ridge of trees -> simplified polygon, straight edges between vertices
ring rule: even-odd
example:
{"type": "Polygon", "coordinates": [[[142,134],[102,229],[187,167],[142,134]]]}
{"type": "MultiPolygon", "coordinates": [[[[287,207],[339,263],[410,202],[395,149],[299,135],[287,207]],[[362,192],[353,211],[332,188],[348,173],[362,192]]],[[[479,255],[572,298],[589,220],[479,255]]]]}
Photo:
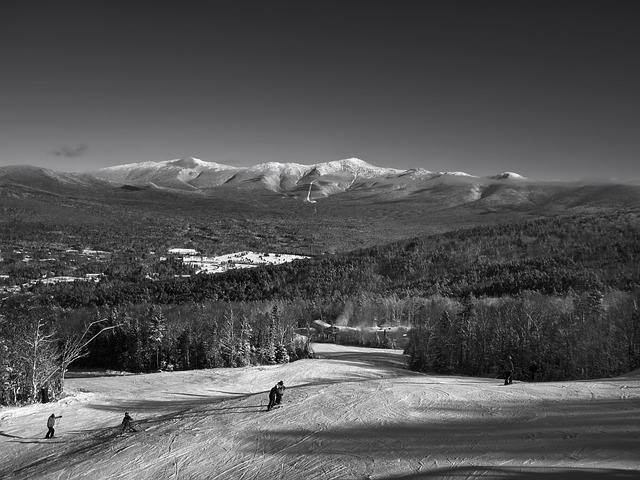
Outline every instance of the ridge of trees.
{"type": "Polygon", "coordinates": [[[74,308],[143,303],[174,304],[221,300],[233,302],[262,301],[349,297],[364,292],[402,297],[440,295],[449,297],[517,295],[528,290],[553,295],[597,289],[616,288],[624,291],[633,289],[640,279],[637,261],[640,251],[640,224],[637,213],[630,213],[567,216],[474,228],[414,239],[342,254],[328,255],[281,265],[229,271],[222,274],[152,280],[144,277],[145,270],[131,257],[107,266],[107,278],[98,283],[42,285],[34,287],[33,292],[52,295],[63,308],[74,308]]]}

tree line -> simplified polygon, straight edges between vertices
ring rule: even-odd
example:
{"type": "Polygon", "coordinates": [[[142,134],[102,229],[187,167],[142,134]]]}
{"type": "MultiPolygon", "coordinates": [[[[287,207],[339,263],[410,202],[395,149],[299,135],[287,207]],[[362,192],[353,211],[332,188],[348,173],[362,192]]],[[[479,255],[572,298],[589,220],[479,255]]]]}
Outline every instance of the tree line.
{"type": "Polygon", "coordinates": [[[503,362],[507,355],[512,356],[515,366],[515,378],[527,381],[546,381],[611,377],[625,373],[640,367],[640,292],[625,292],[611,290],[604,294],[597,290],[580,293],[574,292],[563,296],[547,295],[536,292],[525,292],[517,296],[487,297],[469,297],[459,300],[435,296],[425,303],[422,313],[417,316],[409,333],[411,339],[407,350],[410,367],[417,371],[496,377],[501,375],[503,362]]]}
{"type": "Polygon", "coordinates": [[[280,364],[312,356],[308,339],[294,333],[300,318],[300,305],[275,302],[247,305],[217,302],[205,304],[173,305],[162,306],[143,304],[89,309],[65,310],[54,305],[6,312],[0,319],[0,405],[24,404],[56,398],[63,392],[65,375],[69,365],[129,372],[169,371],[208,368],[280,364]]]}

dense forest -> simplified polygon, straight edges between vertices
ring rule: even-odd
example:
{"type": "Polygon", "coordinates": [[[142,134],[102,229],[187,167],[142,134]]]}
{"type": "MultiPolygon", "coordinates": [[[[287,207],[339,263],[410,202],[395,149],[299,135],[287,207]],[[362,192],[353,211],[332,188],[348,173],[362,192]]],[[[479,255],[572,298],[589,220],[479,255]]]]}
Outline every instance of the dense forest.
{"type": "Polygon", "coordinates": [[[181,278],[170,275],[149,278],[142,254],[111,258],[103,270],[109,273],[100,282],[38,285],[2,300],[0,323],[0,378],[3,403],[34,401],[42,396],[45,384],[54,396],[60,391],[64,370],[72,361],[116,370],[139,371],[217,367],[286,362],[312,353],[294,331],[309,327],[313,318],[350,326],[409,326],[409,367],[418,371],[473,375],[499,375],[503,357],[511,354],[516,365],[516,377],[525,380],[553,380],[612,376],[640,367],[640,262],[640,222],[634,211],[561,216],[448,232],[335,255],[326,255],[282,265],[181,278]]]}
{"type": "Polygon", "coordinates": [[[414,239],[337,255],[324,255],[308,260],[250,270],[235,270],[213,276],[203,275],[175,279],[173,273],[182,271],[172,260],[165,261],[160,268],[169,273],[153,279],[145,277],[150,270],[144,259],[145,255],[132,253],[115,257],[102,267],[107,278],[97,284],[64,284],[35,286],[30,293],[53,296],[61,308],[99,307],[141,303],[176,304],[219,300],[233,302],[309,299],[320,300],[339,300],[363,293],[385,296],[393,295],[401,297],[440,295],[453,298],[516,295],[528,290],[553,295],[597,289],[633,290],[639,281],[640,223],[635,213],[566,216],[464,230],[414,239]]]}

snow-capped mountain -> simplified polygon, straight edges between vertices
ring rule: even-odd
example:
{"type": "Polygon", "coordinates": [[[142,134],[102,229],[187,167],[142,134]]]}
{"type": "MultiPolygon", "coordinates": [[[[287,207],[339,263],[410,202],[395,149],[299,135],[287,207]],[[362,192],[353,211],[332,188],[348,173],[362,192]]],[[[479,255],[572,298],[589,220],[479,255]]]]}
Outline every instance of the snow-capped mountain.
{"type": "Polygon", "coordinates": [[[269,162],[247,167],[237,167],[204,161],[193,157],[183,157],[185,158],[156,162],[145,162],[120,165],[101,169],[96,173],[97,177],[116,182],[144,181],[152,177],[160,177],[164,179],[169,175],[176,174],[176,179],[187,181],[205,171],[232,172],[237,175],[246,173],[253,175],[288,177],[294,181],[298,181],[302,178],[312,176],[316,177],[339,174],[349,174],[354,177],[367,178],[383,177],[405,173],[406,171],[393,168],[377,167],[357,158],[353,158],[312,165],[306,165],[295,163],[287,163],[269,162]]]}
{"type": "Polygon", "coordinates": [[[393,168],[376,167],[358,158],[352,158],[318,164],[312,166],[312,171],[320,176],[346,172],[350,173],[355,177],[366,178],[370,178],[390,176],[402,174],[406,171],[393,168]]]}
{"type": "Polygon", "coordinates": [[[231,189],[259,193],[271,192],[312,202],[339,194],[348,193],[355,199],[376,197],[381,200],[397,200],[418,195],[448,206],[460,205],[476,201],[488,202],[487,196],[491,196],[491,203],[526,204],[529,200],[529,194],[520,189],[535,182],[513,172],[505,172],[492,176],[481,177],[458,171],[440,171],[434,172],[424,169],[411,169],[405,170],[375,166],[357,158],[351,158],[309,165],[294,163],[267,162],[247,167],[230,166],[189,157],[164,161],[136,163],[105,168],[93,173],[97,178],[129,188],[136,187],[177,190],[202,194],[213,194],[217,189],[221,194],[231,189]]]}
{"type": "Polygon", "coordinates": [[[491,176],[475,176],[464,172],[417,169],[404,170],[378,167],[356,158],[313,164],[268,162],[248,167],[230,166],[189,157],[164,161],[136,163],[105,168],[94,173],[72,174],[25,166],[0,167],[0,197],[28,199],[45,194],[49,200],[56,198],[62,206],[64,198],[115,198],[119,201],[141,199],[159,201],[182,201],[191,202],[194,195],[219,201],[227,209],[261,208],[312,204],[328,212],[331,208],[368,209],[378,211],[382,208],[402,212],[413,209],[419,212],[436,211],[457,208],[490,213],[508,210],[550,212],[578,208],[637,208],[640,204],[639,185],[628,182],[614,184],[548,181],[530,179],[509,171],[491,176]]]}
{"type": "MultiPolygon", "coordinates": [[[[193,157],[187,157],[168,161],[135,163],[104,168],[95,173],[95,177],[112,182],[130,185],[149,185],[157,187],[183,190],[200,191],[223,186],[234,186],[246,189],[263,188],[274,192],[295,194],[312,184],[316,196],[325,196],[370,184],[372,180],[396,183],[401,180],[407,182],[426,181],[444,177],[458,177],[467,180],[479,178],[463,172],[432,172],[422,169],[405,170],[375,166],[357,158],[352,158],[310,165],[291,163],[268,162],[248,167],[239,167],[204,161],[193,157]]],[[[514,178],[515,173],[508,176],[494,176],[494,180],[514,178]]]]}
{"type": "Polygon", "coordinates": [[[515,180],[526,180],[526,177],[523,176],[513,172],[503,172],[503,173],[490,177],[491,178],[497,180],[508,180],[506,179],[515,180]]]}
{"type": "Polygon", "coordinates": [[[288,192],[314,182],[317,186],[340,185],[339,190],[343,190],[358,178],[367,179],[379,177],[397,176],[405,172],[398,169],[375,167],[362,160],[354,158],[312,165],[272,162],[246,167],[237,167],[205,161],[191,157],[166,161],[136,163],[104,168],[95,173],[97,178],[121,184],[146,185],[184,190],[204,190],[221,186],[233,186],[245,188],[254,188],[258,186],[276,192],[288,192]]]}

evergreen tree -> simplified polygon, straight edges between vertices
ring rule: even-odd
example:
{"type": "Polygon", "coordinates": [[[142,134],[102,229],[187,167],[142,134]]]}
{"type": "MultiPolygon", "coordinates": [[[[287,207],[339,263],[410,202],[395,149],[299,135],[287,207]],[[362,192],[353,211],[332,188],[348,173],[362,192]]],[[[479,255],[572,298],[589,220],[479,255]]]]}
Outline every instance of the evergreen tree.
{"type": "Polygon", "coordinates": [[[233,310],[230,305],[228,309],[225,313],[223,319],[223,325],[220,331],[220,344],[221,354],[227,367],[235,367],[236,365],[237,348],[235,334],[235,318],[233,310]]]}
{"type": "Polygon", "coordinates": [[[475,298],[471,295],[464,298],[462,302],[463,309],[456,315],[456,321],[454,337],[453,341],[455,350],[456,362],[454,370],[462,373],[471,374],[473,369],[471,363],[472,328],[472,326],[475,322],[475,298]]]}
{"type": "Polygon", "coordinates": [[[192,332],[190,327],[186,327],[182,332],[177,339],[177,359],[176,364],[180,370],[187,370],[192,368],[191,356],[192,346],[192,332]]]}
{"type": "Polygon", "coordinates": [[[433,346],[432,351],[434,352],[432,366],[434,372],[441,373],[450,373],[453,371],[452,358],[452,345],[450,333],[451,327],[451,322],[448,310],[444,310],[441,315],[431,339],[433,346]]]}
{"type": "Polygon", "coordinates": [[[160,307],[153,305],[147,311],[147,327],[146,332],[148,336],[148,344],[155,354],[155,368],[160,369],[162,362],[162,342],[166,334],[166,319],[160,307]]]}
{"type": "Polygon", "coordinates": [[[284,344],[279,344],[275,346],[274,357],[275,363],[280,364],[282,364],[289,363],[290,359],[287,349],[284,344]]]}
{"type": "Polygon", "coordinates": [[[250,325],[245,316],[241,317],[241,325],[239,351],[238,362],[239,366],[246,366],[252,364],[252,352],[251,347],[252,333],[252,329],[250,325]]]}

